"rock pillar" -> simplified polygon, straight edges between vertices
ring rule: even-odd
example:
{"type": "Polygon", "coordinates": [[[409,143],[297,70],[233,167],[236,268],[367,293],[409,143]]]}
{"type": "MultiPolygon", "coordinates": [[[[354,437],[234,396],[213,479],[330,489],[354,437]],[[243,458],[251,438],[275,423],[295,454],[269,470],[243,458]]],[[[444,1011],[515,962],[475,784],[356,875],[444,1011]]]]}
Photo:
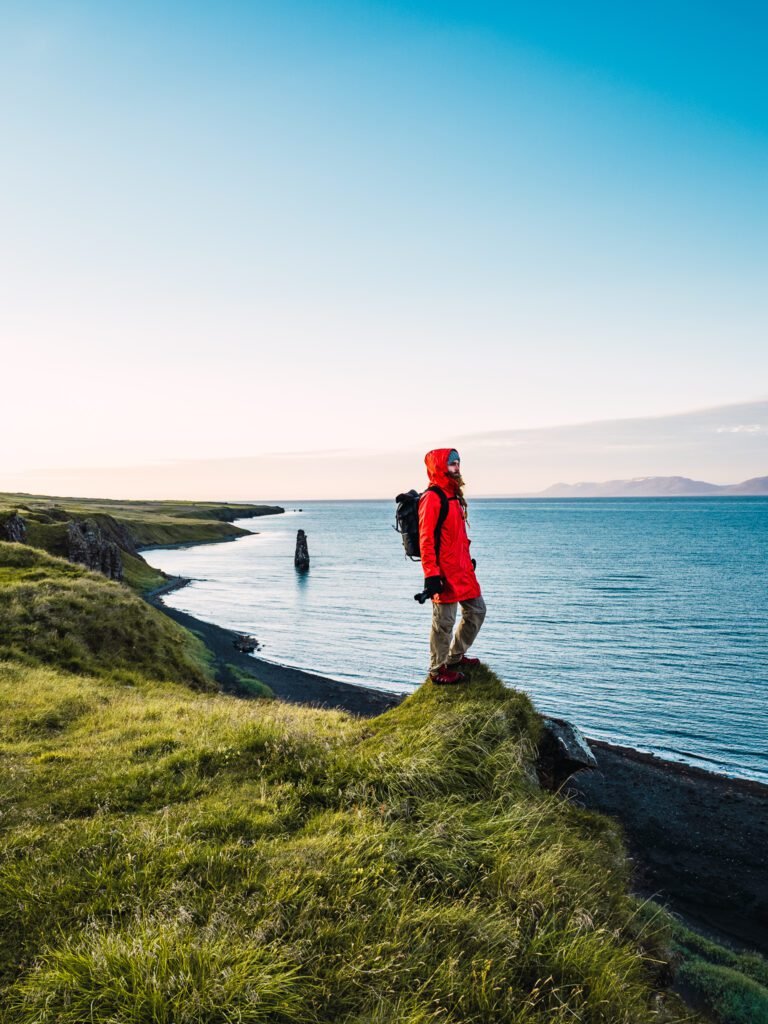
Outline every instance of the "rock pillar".
{"type": "Polygon", "coordinates": [[[310,565],[310,561],[306,534],[303,529],[299,529],[297,535],[295,558],[295,568],[300,571],[307,571],[310,565]]]}

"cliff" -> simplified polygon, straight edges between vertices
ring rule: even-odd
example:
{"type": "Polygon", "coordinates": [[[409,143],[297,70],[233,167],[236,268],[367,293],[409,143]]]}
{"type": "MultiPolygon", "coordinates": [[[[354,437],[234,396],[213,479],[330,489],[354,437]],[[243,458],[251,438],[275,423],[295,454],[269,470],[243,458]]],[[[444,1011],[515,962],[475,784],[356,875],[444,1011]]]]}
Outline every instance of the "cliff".
{"type": "Polygon", "coordinates": [[[73,499],[17,494],[0,494],[0,540],[22,542],[83,565],[112,579],[126,582],[141,593],[163,585],[165,575],[149,566],[139,553],[141,548],[212,542],[247,535],[250,531],[234,525],[234,520],[283,513],[280,506],[176,502],[111,501],[92,499],[73,499]]]}
{"type": "Polygon", "coordinates": [[[581,811],[539,786],[534,766],[541,722],[524,693],[507,689],[484,668],[468,688],[450,693],[429,684],[376,720],[268,701],[243,701],[194,690],[209,685],[192,638],[122,585],[21,544],[0,544],[0,694],[4,781],[0,841],[0,997],[8,1024],[130,1021],[432,1021],[471,1022],[669,1021],[679,1018],[676,1000],[666,992],[666,927],[627,895],[628,863],[610,820],[581,811]]]}

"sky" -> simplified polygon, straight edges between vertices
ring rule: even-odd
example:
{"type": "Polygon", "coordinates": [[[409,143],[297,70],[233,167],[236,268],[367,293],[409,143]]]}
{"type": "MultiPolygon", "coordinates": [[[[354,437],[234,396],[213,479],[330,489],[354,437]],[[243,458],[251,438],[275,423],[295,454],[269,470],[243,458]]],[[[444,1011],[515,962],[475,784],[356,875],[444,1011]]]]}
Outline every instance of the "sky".
{"type": "MultiPolygon", "coordinates": [[[[574,483],[634,479],[639,477],[688,475],[695,480],[719,484],[738,483],[768,474],[754,472],[755,465],[765,468],[768,445],[768,401],[711,408],[682,414],[490,432],[453,438],[460,452],[466,493],[474,497],[528,496],[542,492],[556,482],[574,483]],[[679,474],[681,464],[688,473],[679,474]]],[[[368,449],[358,446],[341,449],[205,459],[170,459],[147,464],[20,471],[5,478],[13,492],[117,498],[133,497],[212,500],[290,502],[297,504],[310,499],[389,499],[412,487],[421,490],[427,483],[422,451],[411,445],[398,448],[368,449]]]]}
{"type": "Polygon", "coordinates": [[[541,431],[601,422],[608,443],[617,422],[669,420],[672,436],[642,457],[596,464],[577,443],[563,463],[546,443],[528,460],[484,462],[483,493],[514,493],[594,477],[670,473],[728,482],[768,472],[761,435],[768,421],[751,417],[768,396],[768,72],[763,51],[768,9],[759,3],[500,3],[296,2],[7,2],[0,8],[0,372],[0,490],[62,491],[68,480],[94,495],[112,479],[123,497],[155,496],[164,479],[188,497],[257,498],[262,484],[294,496],[363,497],[361,465],[402,467],[401,456],[488,435],[545,438],[541,431]],[[674,431],[688,413],[741,407],[751,431],[732,432],[733,449],[692,450],[674,431]]]}

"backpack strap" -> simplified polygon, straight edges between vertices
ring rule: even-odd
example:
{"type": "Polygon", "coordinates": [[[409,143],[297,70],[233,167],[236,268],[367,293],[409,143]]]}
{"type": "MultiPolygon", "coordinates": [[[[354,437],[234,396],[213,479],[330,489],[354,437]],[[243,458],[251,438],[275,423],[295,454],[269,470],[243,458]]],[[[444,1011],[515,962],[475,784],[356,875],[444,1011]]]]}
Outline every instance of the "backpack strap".
{"type": "Polygon", "coordinates": [[[436,485],[431,485],[426,489],[439,495],[441,506],[435,529],[435,555],[436,561],[439,565],[440,545],[442,529],[447,517],[449,508],[449,499],[440,487],[436,485]]]}

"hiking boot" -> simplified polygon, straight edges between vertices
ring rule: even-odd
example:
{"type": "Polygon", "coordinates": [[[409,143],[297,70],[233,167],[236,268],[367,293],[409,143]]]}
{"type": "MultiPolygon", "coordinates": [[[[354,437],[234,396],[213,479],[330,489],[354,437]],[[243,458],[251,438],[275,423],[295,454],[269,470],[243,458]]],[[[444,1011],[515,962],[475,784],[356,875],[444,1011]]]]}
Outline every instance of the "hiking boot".
{"type": "Polygon", "coordinates": [[[447,685],[456,684],[464,681],[465,677],[463,673],[455,670],[446,665],[444,665],[430,672],[430,679],[437,685],[447,685]]]}
{"type": "Polygon", "coordinates": [[[469,671],[480,666],[480,659],[466,656],[462,656],[460,660],[456,662],[452,662],[447,664],[448,670],[464,669],[469,671]]]}

